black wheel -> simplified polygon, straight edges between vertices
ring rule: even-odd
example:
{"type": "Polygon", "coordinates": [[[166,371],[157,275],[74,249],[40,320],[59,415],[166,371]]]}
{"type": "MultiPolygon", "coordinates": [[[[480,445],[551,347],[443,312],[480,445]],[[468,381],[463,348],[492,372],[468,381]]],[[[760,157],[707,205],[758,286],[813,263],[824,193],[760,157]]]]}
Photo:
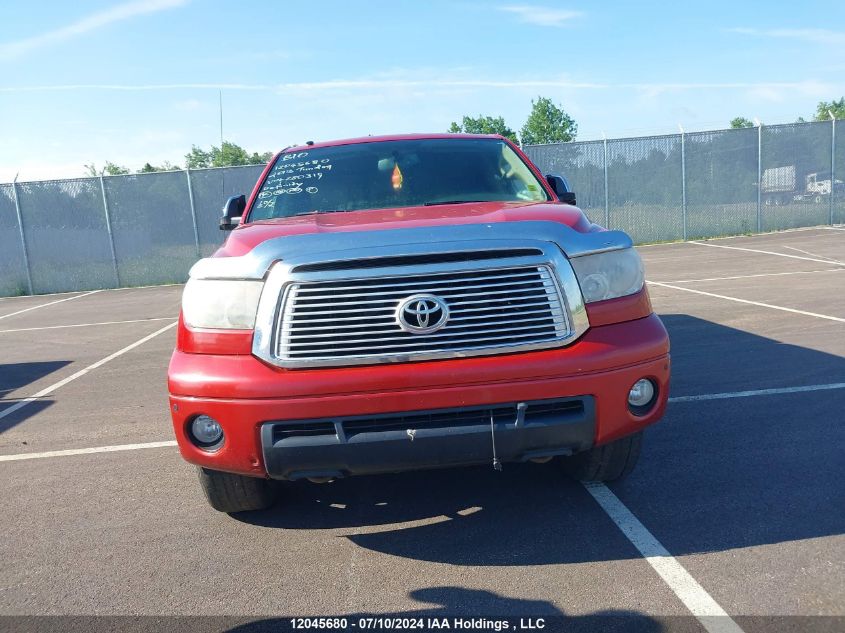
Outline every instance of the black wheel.
{"type": "Polygon", "coordinates": [[[582,481],[614,481],[624,478],[632,472],[638,460],[642,442],[642,432],[640,432],[603,445],[598,446],[574,455],[562,458],[562,465],[564,470],[570,477],[582,481]]]}
{"type": "Polygon", "coordinates": [[[200,468],[198,472],[201,486],[209,503],[215,510],[228,513],[265,509],[271,506],[274,500],[270,482],[265,479],[245,476],[200,468]]]}

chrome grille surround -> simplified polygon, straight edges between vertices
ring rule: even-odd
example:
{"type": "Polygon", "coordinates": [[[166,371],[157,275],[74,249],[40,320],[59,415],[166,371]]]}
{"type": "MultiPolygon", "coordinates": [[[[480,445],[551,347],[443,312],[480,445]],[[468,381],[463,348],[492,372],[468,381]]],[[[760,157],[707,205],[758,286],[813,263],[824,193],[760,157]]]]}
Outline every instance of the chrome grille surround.
{"type": "MultiPolygon", "coordinates": [[[[270,364],[290,369],[406,362],[510,353],[559,347],[575,341],[589,327],[581,293],[570,264],[557,246],[548,243],[519,241],[505,243],[468,242],[438,245],[438,254],[467,251],[467,261],[399,266],[378,267],[377,259],[360,252],[357,258],[344,253],[344,260],[330,270],[301,272],[314,262],[276,262],[268,275],[257,316],[253,353],[270,364]],[[423,293],[439,296],[449,307],[449,320],[442,328],[429,334],[415,334],[403,331],[396,319],[396,309],[406,298],[423,293]],[[501,250],[502,258],[471,260],[471,252],[501,250]],[[509,256],[519,247],[531,248],[531,255],[509,256]]],[[[431,244],[412,244],[396,248],[393,257],[424,257],[431,249],[431,244]]]]}

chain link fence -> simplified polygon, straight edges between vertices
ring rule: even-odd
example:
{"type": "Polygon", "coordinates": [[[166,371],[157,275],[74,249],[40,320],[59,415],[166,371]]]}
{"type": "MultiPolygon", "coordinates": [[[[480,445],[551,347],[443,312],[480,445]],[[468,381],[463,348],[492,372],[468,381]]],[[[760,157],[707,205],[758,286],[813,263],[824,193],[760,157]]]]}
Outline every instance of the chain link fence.
{"type": "MultiPolygon", "coordinates": [[[[577,196],[579,205],[596,223],[628,232],[637,243],[714,237],[845,222],[845,126],[838,130],[834,122],[816,122],[647,137],[529,146],[524,150],[543,172],[565,175],[577,196]]],[[[217,227],[223,202],[228,196],[251,192],[265,165],[8,184],[0,184],[0,296],[71,291],[183,282],[192,263],[217,249],[225,236],[217,227]]]]}
{"type": "Polygon", "coordinates": [[[191,265],[199,258],[213,253],[226,236],[217,228],[223,203],[229,196],[251,192],[265,165],[240,167],[148,173],[121,176],[0,184],[0,296],[72,291],[184,282],[191,265]]]}
{"type": "Polygon", "coordinates": [[[564,174],[578,197],[579,206],[598,224],[628,232],[636,243],[644,243],[745,234],[800,227],[844,223],[845,214],[845,126],[828,121],[599,141],[529,146],[523,149],[544,173],[564,174]]]}

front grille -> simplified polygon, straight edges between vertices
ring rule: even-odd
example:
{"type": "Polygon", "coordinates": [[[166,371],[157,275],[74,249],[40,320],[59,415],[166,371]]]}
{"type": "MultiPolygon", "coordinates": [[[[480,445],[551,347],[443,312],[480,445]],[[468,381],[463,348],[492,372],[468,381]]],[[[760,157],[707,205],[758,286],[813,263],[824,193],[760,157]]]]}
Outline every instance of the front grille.
{"type": "Polygon", "coordinates": [[[345,364],[351,361],[377,362],[454,355],[466,350],[516,350],[563,340],[570,334],[566,309],[550,268],[544,264],[458,272],[387,276],[312,282],[297,282],[288,286],[277,327],[276,357],[289,364],[345,364]],[[444,327],[434,332],[421,334],[405,331],[397,320],[397,309],[404,300],[419,294],[435,295],[448,305],[449,317],[444,327]]]}
{"type": "Polygon", "coordinates": [[[454,409],[441,409],[400,413],[394,413],[321,420],[288,422],[273,422],[272,437],[273,444],[302,436],[336,436],[348,439],[360,434],[394,432],[405,433],[409,430],[438,429],[477,426],[490,426],[492,416],[494,424],[515,424],[521,415],[520,424],[528,426],[581,420],[585,413],[585,401],[590,397],[575,397],[562,399],[531,401],[522,404],[512,403],[454,409]],[[343,434],[339,435],[338,426],[343,434]]]}

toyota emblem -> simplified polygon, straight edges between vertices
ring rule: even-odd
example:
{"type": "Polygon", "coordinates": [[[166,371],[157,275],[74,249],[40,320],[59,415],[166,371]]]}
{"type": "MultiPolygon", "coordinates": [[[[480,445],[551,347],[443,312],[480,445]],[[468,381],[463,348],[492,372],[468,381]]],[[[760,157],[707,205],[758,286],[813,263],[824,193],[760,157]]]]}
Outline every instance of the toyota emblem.
{"type": "Polygon", "coordinates": [[[426,334],[434,332],[445,326],[449,317],[448,305],[440,298],[430,294],[418,294],[407,298],[400,302],[396,314],[396,318],[399,325],[404,331],[415,334],[426,334]]]}

